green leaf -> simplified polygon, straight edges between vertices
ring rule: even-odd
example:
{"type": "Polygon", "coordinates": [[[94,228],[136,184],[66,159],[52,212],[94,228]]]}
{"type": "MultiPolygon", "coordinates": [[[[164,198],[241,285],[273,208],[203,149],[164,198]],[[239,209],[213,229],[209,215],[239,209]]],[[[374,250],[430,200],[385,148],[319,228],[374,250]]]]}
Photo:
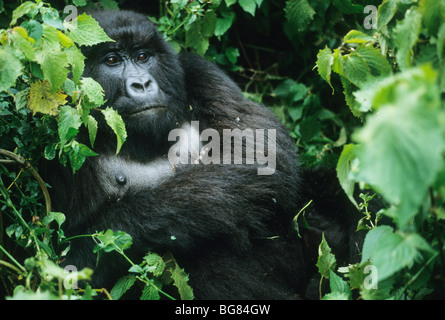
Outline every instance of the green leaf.
{"type": "Polygon", "coordinates": [[[370,116],[364,128],[355,134],[354,138],[363,145],[356,151],[359,161],[359,178],[373,186],[393,205],[392,210],[386,212],[396,218],[400,226],[404,226],[415,214],[423,201],[428,189],[442,165],[442,153],[445,149],[445,144],[442,125],[439,120],[440,97],[436,82],[437,77],[430,67],[425,67],[411,70],[392,77],[378,86],[374,94],[372,105],[380,111],[370,116]]]}
{"type": "Polygon", "coordinates": [[[373,37],[366,34],[360,31],[355,30],[351,30],[346,35],[343,40],[346,43],[365,44],[377,41],[373,37]]]}
{"type": "Polygon", "coordinates": [[[156,277],[160,277],[163,273],[165,269],[166,265],[166,264],[162,258],[162,257],[155,253],[150,252],[144,257],[144,261],[148,264],[147,265],[144,269],[151,273],[156,277]]]}
{"type": "MultiPolygon", "coordinates": [[[[70,47],[64,50],[67,54],[68,63],[71,65],[72,71],[72,80],[76,83],[79,81],[84,71],[85,64],[84,63],[85,57],[77,47],[73,46],[70,47]]],[[[96,91],[96,95],[98,94],[96,91]]]]}
{"type": "Polygon", "coordinates": [[[316,67],[317,65],[319,75],[329,84],[332,89],[333,95],[334,93],[334,89],[331,83],[331,76],[332,68],[334,61],[334,57],[332,51],[326,45],[325,49],[319,51],[318,55],[317,56],[316,67]]]}
{"type": "Polygon", "coordinates": [[[385,57],[381,53],[379,49],[373,47],[367,46],[359,46],[356,50],[357,55],[359,55],[366,63],[369,67],[372,76],[379,77],[388,75],[393,71],[389,63],[385,57]]]}
{"type": "Polygon", "coordinates": [[[407,10],[405,17],[402,21],[399,21],[393,31],[393,36],[394,44],[397,49],[396,57],[400,68],[404,70],[411,66],[412,62],[413,54],[412,50],[414,46],[417,42],[421,31],[422,21],[422,17],[421,13],[417,10],[407,10]]]}
{"type": "Polygon", "coordinates": [[[339,11],[345,14],[363,14],[364,10],[364,6],[352,3],[352,0],[333,0],[333,4],[336,6],[339,11]]]}
{"type": "Polygon", "coordinates": [[[378,30],[380,30],[385,27],[386,27],[389,22],[391,21],[395,14],[397,10],[397,2],[393,0],[384,0],[382,4],[379,6],[377,16],[377,24],[378,30]]]}
{"type": "Polygon", "coordinates": [[[55,9],[46,7],[42,7],[41,9],[40,7],[40,14],[41,12],[43,22],[48,25],[58,29],[63,29],[63,24],[61,19],[60,19],[58,11],[55,9]]]}
{"type": "MultiPolygon", "coordinates": [[[[154,286],[153,285],[149,285],[145,287],[144,286],[140,300],[160,300],[159,290],[154,286]]],[[[156,283],[156,281],[153,282],[156,283]]],[[[161,285],[163,284],[158,284],[161,285]]]]}
{"type": "Polygon", "coordinates": [[[34,38],[29,37],[27,32],[25,28],[19,27],[15,27],[10,34],[10,38],[14,47],[22,52],[27,60],[32,61],[36,60],[35,59],[35,49],[33,45],[35,42],[34,38]]]}
{"type": "Polygon", "coordinates": [[[300,101],[307,95],[308,89],[304,84],[298,83],[291,79],[286,79],[273,90],[273,94],[281,98],[285,99],[289,101],[289,103],[296,102],[300,101]]]}
{"type": "MultiPolygon", "coordinates": [[[[332,295],[328,299],[332,300],[334,294],[335,296],[335,300],[351,300],[352,298],[352,294],[351,289],[346,281],[345,281],[339,276],[334,272],[330,269],[330,287],[331,293],[332,295]]],[[[325,296],[323,299],[325,300],[325,296]]]]}
{"type": "Polygon", "coordinates": [[[328,244],[323,233],[322,236],[322,241],[319,246],[318,253],[318,258],[317,263],[316,265],[321,276],[325,278],[329,278],[330,276],[330,272],[335,268],[336,262],[335,256],[331,253],[331,249],[328,244]]]}
{"type": "Polygon", "coordinates": [[[85,77],[81,79],[80,84],[80,88],[83,93],[87,99],[98,107],[102,106],[105,103],[104,98],[104,91],[102,87],[98,82],[93,79],[88,77],[85,77]]]}
{"type": "Polygon", "coordinates": [[[117,112],[117,111],[109,107],[101,111],[104,115],[107,123],[112,129],[116,135],[117,139],[117,145],[116,154],[118,154],[124,142],[126,141],[127,135],[124,122],[121,117],[117,112]]]}
{"type": "Polygon", "coordinates": [[[356,157],[355,152],[356,146],[352,144],[347,144],[349,145],[345,145],[338,161],[336,169],[338,178],[341,186],[352,203],[358,208],[358,204],[354,198],[354,194],[355,182],[351,177],[351,163],[356,157]]]}
{"type": "Polygon", "coordinates": [[[438,31],[440,26],[442,25],[445,20],[445,0],[421,0],[419,6],[420,9],[423,13],[423,25],[427,28],[429,35],[434,36],[436,35],[438,31]]]}
{"type": "Polygon", "coordinates": [[[39,47],[36,51],[36,60],[40,65],[43,72],[44,78],[50,82],[52,91],[54,92],[62,86],[67,78],[68,71],[68,55],[61,50],[60,38],[56,29],[52,27],[44,25],[43,30],[44,30],[43,37],[39,43],[39,47]]]}
{"type": "Polygon", "coordinates": [[[70,22],[65,21],[64,24],[65,28],[68,29],[68,36],[75,42],[79,45],[92,46],[99,43],[105,42],[115,41],[108,37],[108,36],[99,25],[95,19],[84,13],[78,16],[77,18],[70,22]]]}
{"type": "Polygon", "coordinates": [[[198,54],[203,55],[204,55],[207,50],[209,46],[209,39],[206,37],[204,37],[201,31],[201,22],[197,21],[191,25],[189,29],[186,33],[185,46],[188,47],[193,48],[198,54]]]}
{"type": "Polygon", "coordinates": [[[90,142],[92,147],[94,147],[94,145],[97,133],[98,128],[98,124],[94,117],[93,117],[90,115],[88,115],[87,125],[89,136],[90,142]]]}
{"type": "Polygon", "coordinates": [[[192,288],[189,286],[188,282],[189,278],[188,274],[185,273],[184,269],[180,268],[176,263],[176,267],[172,270],[171,271],[171,278],[173,279],[173,283],[177,288],[181,298],[181,300],[193,300],[194,296],[192,288]]]}
{"type": "Polygon", "coordinates": [[[361,87],[368,79],[371,73],[370,69],[365,60],[361,56],[356,53],[353,53],[343,56],[343,60],[344,72],[346,78],[352,83],[358,87],[361,87]]]}
{"type": "Polygon", "coordinates": [[[47,225],[53,221],[56,221],[59,227],[59,229],[64,222],[65,222],[66,218],[64,214],[59,212],[51,212],[43,219],[43,223],[47,225]]]}
{"type": "Polygon", "coordinates": [[[58,130],[60,142],[62,146],[63,146],[74,137],[76,136],[82,123],[81,118],[77,110],[69,106],[62,106],[60,109],[59,115],[58,130]]]}
{"type": "Polygon", "coordinates": [[[12,14],[12,20],[10,25],[14,25],[16,24],[18,19],[19,19],[26,14],[31,13],[33,13],[33,16],[36,9],[36,3],[31,1],[26,1],[15,9],[12,14]]]}
{"type": "Polygon", "coordinates": [[[214,33],[215,36],[219,37],[223,35],[229,30],[233,23],[235,18],[235,13],[232,11],[223,11],[222,14],[222,18],[217,18],[214,33]]]}
{"type": "Polygon", "coordinates": [[[41,24],[37,21],[35,20],[31,20],[29,21],[25,21],[21,26],[25,28],[27,31],[29,36],[33,38],[33,39],[37,41],[38,40],[42,37],[43,33],[43,28],[41,24]]]}
{"type": "Polygon", "coordinates": [[[94,235],[94,237],[100,242],[97,242],[96,246],[93,251],[95,253],[101,250],[107,252],[116,251],[121,252],[131,247],[132,245],[132,239],[130,235],[122,231],[112,232],[114,231],[109,229],[104,233],[103,231],[94,235]]]}
{"type": "Polygon", "coordinates": [[[17,56],[16,50],[9,46],[0,46],[0,92],[5,91],[14,86],[16,80],[22,73],[23,65],[20,60],[17,56]]]}
{"type": "Polygon", "coordinates": [[[208,38],[214,35],[217,19],[215,12],[211,11],[207,11],[209,12],[206,12],[202,20],[201,28],[203,36],[208,38]]]}
{"type": "MultiPolygon", "coordinates": [[[[373,242],[371,253],[365,252],[370,259],[372,264],[377,268],[379,281],[382,281],[393,275],[397,272],[406,267],[411,268],[416,261],[422,260],[422,255],[420,251],[432,251],[427,242],[417,234],[405,234],[393,233],[388,226],[382,226],[374,229],[369,232],[374,231],[371,236],[365,238],[365,243],[371,241],[373,242]]],[[[371,247],[372,246],[366,243],[366,247],[371,247]]]]}
{"type": "Polygon", "coordinates": [[[136,281],[137,280],[135,276],[124,276],[119,279],[113,287],[110,292],[110,296],[114,299],[112,300],[118,300],[133,286],[136,281]]]}
{"type": "Polygon", "coordinates": [[[307,0],[286,0],[286,6],[284,10],[286,15],[286,19],[296,30],[301,31],[305,30],[309,25],[313,19],[316,12],[312,7],[307,0]]]}
{"type": "Polygon", "coordinates": [[[239,5],[241,6],[244,11],[249,13],[253,16],[255,16],[256,7],[256,3],[255,0],[238,0],[239,5]]]}
{"type": "Polygon", "coordinates": [[[374,254],[374,252],[378,250],[378,246],[380,242],[381,237],[385,234],[393,233],[393,227],[383,225],[378,227],[374,228],[367,232],[363,245],[361,261],[361,264],[363,264],[370,260],[374,254]]]}

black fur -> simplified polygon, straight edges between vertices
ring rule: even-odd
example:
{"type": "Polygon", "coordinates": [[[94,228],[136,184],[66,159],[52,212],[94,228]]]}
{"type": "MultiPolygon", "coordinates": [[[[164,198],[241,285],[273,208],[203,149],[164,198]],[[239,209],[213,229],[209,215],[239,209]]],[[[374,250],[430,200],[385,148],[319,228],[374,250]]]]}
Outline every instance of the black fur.
{"type": "MultiPolygon", "coordinates": [[[[90,76],[103,85],[108,103],[122,114],[128,130],[128,139],[117,157],[119,164],[114,166],[115,136],[101,123],[95,149],[101,156],[89,158],[79,172],[73,176],[68,169],[45,166],[46,178],[52,187],[55,210],[63,211],[67,217],[65,231],[67,235],[87,234],[106,229],[121,230],[130,234],[135,242],[128,254],[137,262],[149,250],[161,253],[171,251],[178,262],[190,276],[190,283],[197,299],[290,299],[303,297],[312,272],[305,260],[307,247],[317,248],[319,237],[308,247],[293,231],[292,219],[301,207],[300,177],[294,144],[284,127],[269,110],[244,98],[238,87],[216,66],[195,55],[185,53],[176,55],[158,33],[154,25],[141,14],[126,11],[95,12],[92,14],[115,42],[84,49],[87,61],[84,76],[90,76]],[[128,183],[122,194],[112,192],[121,188],[103,177],[104,173],[111,175],[114,170],[126,170],[130,175],[166,156],[171,143],[166,140],[170,130],[190,120],[199,120],[200,129],[213,128],[222,135],[222,129],[276,129],[276,172],[271,175],[257,175],[258,165],[189,165],[179,166],[159,183],[146,178],[146,185],[128,183]],[[160,88],[159,98],[168,108],[161,116],[130,117],[131,109],[140,107],[141,102],[126,91],[122,74],[106,67],[101,59],[111,50],[130,54],[141,47],[148,50],[151,59],[138,70],[149,73],[160,88]]],[[[95,269],[96,258],[92,251],[92,240],[78,239],[74,241],[66,264],[95,268],[93,285],[109,287],[130,268],[128,263],[112,254],[104,255],[95,269]]]]}

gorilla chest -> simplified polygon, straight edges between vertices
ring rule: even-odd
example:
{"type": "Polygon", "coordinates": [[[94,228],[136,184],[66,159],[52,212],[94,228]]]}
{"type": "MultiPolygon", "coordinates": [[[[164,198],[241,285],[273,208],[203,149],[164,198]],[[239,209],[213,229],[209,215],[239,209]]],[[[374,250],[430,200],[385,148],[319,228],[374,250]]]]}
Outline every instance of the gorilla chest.
{"type": "Polygon", "coordinates": [[[95,166],[95,174],[102,189],[108,197],[114,197],[119,198],[123,196],[130,188],[134,190],[154,187],[166,181],[174,175],[175,171],[166,157],[159,157],[152,161],[143,163],[118,157],[114,156],[100,156],[94,160],[98,161],[95,166]]]}

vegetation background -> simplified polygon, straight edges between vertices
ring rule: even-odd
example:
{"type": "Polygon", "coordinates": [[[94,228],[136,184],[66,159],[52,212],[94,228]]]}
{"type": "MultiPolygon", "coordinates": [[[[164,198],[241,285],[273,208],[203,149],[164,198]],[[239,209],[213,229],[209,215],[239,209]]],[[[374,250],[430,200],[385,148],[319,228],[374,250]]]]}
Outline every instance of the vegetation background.
{"type": "MultiPolygon", "coordinates": [[[[445,171],[443,154],[445,149],[445,0],[174,0],[144,1],[106,0],[0,1],[0,296],[15,299],[90,299],[94,297],[118,299],[136,283],[143,287],[141,299],[177,298],[193,299],[193,289],[187,285],[188,276],[171,255],[148,253],[142,262],[131,261],[124,253],[131,244],[131,236],[117,230],[104,230],[90,236],[96,243],[94,250],[99,256],[115,250],[129,261],[129,275],[121,279],[110,292],[84,284],[77,287],[75,280],[94,278],[89,269],[68,272],[58,266],[75,239],[65,237],[63,232],[64,214],[50,211],[50,202],[45,185],[34,168],[41,157],[59,160],[77,172],[87,157],[93,156],[97,124],[88,111],[104,104],[100,86],[91,79],[82,77],[84,59],[78,47],[108,40],[106,36],[94,20],[83,14],[73,21],[73,8],[132,9],[147,14],[177,51],[193,51],[220,65],[239,84],[247,97],[271,108],[288,128],[299,150],[301,165],[306,168],[325,167],[335,170],[344,191],[363,214],[357,229],[367,230],[360,263],[344,266],[336,264],[335,255],[324,238],[321,244],[317,265],[322,281],[329,281],[329,293],[320,292],[321,299],[419,299],[445,297],[444,219],[445,171]],[[376,194],[388,205],[380,212],[369,212],[370,204],[376,194]],[[75,140],[81,126],[88,128],[91,145],[84,145],[75,140]],[[352,194],[367,189],[375,192],[360,195],[359,202],[352,194]],[[176,291],[171,295],[162,289],[172,285],[176,291]],[[388,217],[389,225],[382,224],[382,216],[388,217]]],[[[115,132],[119,147],[125,142],[126,132],[120,116],[109,107],[101,110],[115,132]]],[[[304,227],[304,209],[299,214],[300,228],[304,227]]]]}

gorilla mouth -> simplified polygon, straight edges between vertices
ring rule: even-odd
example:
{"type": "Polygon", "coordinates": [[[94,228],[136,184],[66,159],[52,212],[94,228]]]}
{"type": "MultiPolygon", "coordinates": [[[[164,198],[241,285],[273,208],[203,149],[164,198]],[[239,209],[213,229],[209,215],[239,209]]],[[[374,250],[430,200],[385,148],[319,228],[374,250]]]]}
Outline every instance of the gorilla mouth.
{"type": "Polygon", "coordinates": [[[126,113],[126,116],[133,116],[138,115],[144,112],[150,111],[155,109],[159,109],[166,108],[166,106],[162,105],[150,105],[152,106],[147,106],[134,110],[132,110],[126,113]]]}

